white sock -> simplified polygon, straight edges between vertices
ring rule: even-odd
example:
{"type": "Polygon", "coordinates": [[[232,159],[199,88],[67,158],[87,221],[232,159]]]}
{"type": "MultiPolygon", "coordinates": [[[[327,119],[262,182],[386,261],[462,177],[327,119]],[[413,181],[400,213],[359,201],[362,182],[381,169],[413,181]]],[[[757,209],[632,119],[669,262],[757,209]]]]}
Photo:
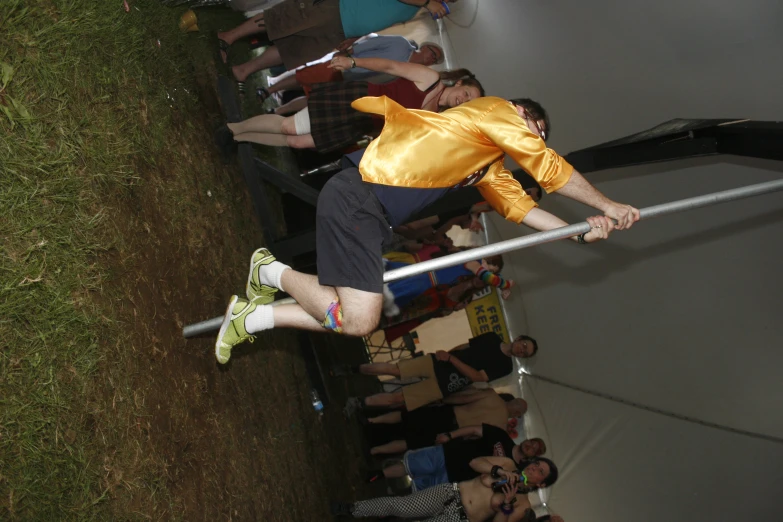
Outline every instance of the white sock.
{"type": "Polygon", "coordinates": [[[269,305],[259,305],[255,310],[247,315],[245,319],[245,328],[248,333],[255,333],[274,328],[274,316],[273,307],[269,305]]]}
{"type": "Polygon", "coordinates": [[[265,265],[259,265],[258,272],[259,281],[263,284],[285,291],[281,284],[281,280],[283,271],[290,268],[289,266],[277,261],[273,261],[272,263],[265,265]]]}
{"type": "Polygon", "coordinates": [[[390,289],[388,283],[383,285],[383,310],[384,314],[388,317],[393,317],[400,314],[400,309],[396,304],[394,300],[394,295],[390,289]]]}

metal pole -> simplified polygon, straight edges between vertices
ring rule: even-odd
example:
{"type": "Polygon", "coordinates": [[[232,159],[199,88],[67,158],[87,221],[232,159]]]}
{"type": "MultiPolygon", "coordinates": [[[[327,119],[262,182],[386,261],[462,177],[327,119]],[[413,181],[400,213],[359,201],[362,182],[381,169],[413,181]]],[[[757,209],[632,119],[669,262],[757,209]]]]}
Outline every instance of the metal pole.
{"type": "MultiPolygon", "coordinates": [[[[586,221],[543,232],[537,233],[476,248],[386,272],[383,279],[385,283],[483,258],[570,237],[589,231],[590,227],[586,221]]],[[[708,206],[783,190],[783,179],[704,195],[640,209],[641,220],[708,206]]],[[[217,331],[223,320],[222,316],[184,327],[183,334],[186,338],[217,331]]],[[[273,302],[273,306],[296,303],[291,297],[283,300],[273,302]]]]}
{"type": "MultiPolygon", "coordinates": [[[[185,326],[183,329],[183,336],[186,338],[190,338],[211,333],[217,332],[221,326],[224,316],[219,316],[211,319],[185,326]]],[[[294,304],[297,302],[291,297],[272,302],[271,305],[276,306],[287,304],[294,304]]]]}
{"type": "MultiPolygon", "coordinates": [[[[384,273],[384,282],[389,282],[479,259],[578,235],[590,231],[590,226],[586,221],[543,232],[537,233],[476,248],[399,268],[384,273]]],[[[783,190],[783,179],[704,195],[640,209],[641,220],[699,208],[721,203],[783,190]]]]}

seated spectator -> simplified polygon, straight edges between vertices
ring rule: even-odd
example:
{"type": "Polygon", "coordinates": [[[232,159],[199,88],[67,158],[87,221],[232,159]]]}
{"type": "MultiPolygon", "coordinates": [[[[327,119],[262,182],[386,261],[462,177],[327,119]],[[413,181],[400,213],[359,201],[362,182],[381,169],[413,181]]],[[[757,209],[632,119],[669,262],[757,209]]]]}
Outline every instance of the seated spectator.
{"type": "MultiPolygon", "coordinates": [[[[513,280],[506,280],[499,274],[504,265],[502,256],[496,255],[479,260],[427,272],[384,284],[383,291],[383,312],[386,317],[393,317],[399,315],[403,309],[411,304],[414,300],[433,287],[440,285],[452,286],[467,279],[478,278],[488,285],[500,288],[502,299],[508,299],[511,294],[511,289],[514,285],[513,280]]],[[[407,266],[411,264],[397,261],[386,261],[384,265],[387,271],[407,266]]]]}
{"type": "Polygon", "coordinates": [[[442,16],[446,14],[446,8],[438,2],[427,2],[424,7],[420,0],[326,0],[315,1],[285,0],[248,20],[230,31],[217,33],[217,40],[224,64],[229,62],[229,51],[232,44],[242,38],[264,32],[274,45],[267,48],[262,54],[246,63],[232,67],[232,73],[237,83],[240,93],[244,93],[246,79],[251,73],[283,64],[288,69],[294,69],[307,63],[316,60],[332,50],[348,38],[355,38],[370,34],[414,17],[420,8],[425,7],[432,13],[442,16]]]}
{"type": "Polygon", "coordinates": [[[379,329],[383,330],[386,340],[390,343],[414,330],[431,319],[445,317],[457,311],[465,309],[473,300],[478,292],[486,287],[485,283],[477,277],[463,279],[452,285],[439,285],[429,289],[416,298],[397,315],[390,317],[382,316],[379,325],[379,329]]]}
{"type": "Polygon", "coordinates": [[[456,311],[464,309],[473,299],[476,293],[486,287],[486,283],[477,277],[467,277],[452,285],[438,285],[427,290],[402,309],[398,315],[390,317],[382,316],[378,328],[383,329],[387,341],[392,342],[403,335],[412,331],[430,319],[447,316],[456,311]]]}
{"type": "MultiPolygon", "coordinates": [[[[293,89],[303,89],[306,96],[294,99],[274,111],[278,115],[294,113],[307,106],[307,98],[315,84],[348,81],[363,81],[378,84],[394,81],[396,77],[357,67],[344,71],[339,71],[329,67],[331,59],[335,53],[330,53],[316,63],[287,72],[273,83],[270,77],[270,87],[257,90],[259,102],[264,102],[269,96],[282,91],[293,89]]],[[[429,66],[442,63],[444,54],[441,47],[433,43],[423,43],[420,49],[413,43],[401,36],[378,36],[360,40],[339,54],[355,58],[379,58],[402,62],[406,62],[429,66]]]]}
{"type": "Polygon", "coordinates": [[[357,59],[339,56],[332,59],[331,66],[342,71],[356,66],[400,76],[397,80],[386,84],[372,84],[365,82],[350,82],[318,84],[311,92],[308,101],[308,106],[292,116],[284,117],[274,114],[259,115],[237,123],[229,123],[217,130],[216,141],[224,151],[236,142],[248,142],[272,146],[286,146],[294,148],[314,148],[321,153],[342,150],[353,146],[365,136],[377,134],[382,127],[382,121],[370,114],[353,109],[351,105],[355,100],[369,96],[385,96],[407,108],[434,111],[453,107],[484,95],[483,88],[473,74],[464,69],[439,73],[424,65],[373,58],[357,59]]]}

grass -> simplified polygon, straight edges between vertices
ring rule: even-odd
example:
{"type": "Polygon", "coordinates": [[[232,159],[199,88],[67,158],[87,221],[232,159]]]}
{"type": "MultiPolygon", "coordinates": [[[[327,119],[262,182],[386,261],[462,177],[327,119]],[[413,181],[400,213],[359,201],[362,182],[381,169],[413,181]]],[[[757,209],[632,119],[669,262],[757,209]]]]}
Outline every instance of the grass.
{"type": "MultiPolygon", "coordinates": [[[[263,242],[237,165],[221,165],[210,134],[222,119],[214,88],[213,46],[207,35],[211,28],[235,26],[242,18],[227,9],[199,10],[200,33],[180,33],[176,22],[185,8],[166,8],[158,0],[129,0],[129,13],[120,1],[80,0],[0,0],[0,520],[231,520],[302,521],[326,519],[329,498],[353,499],[375,494],[360,484],[361,448],[359,427],[346,425],[339,408],[346,395],[364,395],[377,388],[375,380],[329,382],[333,403],[322,418],[314,416],[308,397],[310,384],[295,334],[278,332],[261,335],[254,344],[238,348],[227,368],[216,368],[209,339],[183,340],[183,324],[215,316],[223,310],[228,296],[244,287],[248,255],[263,242]]],[[[352,353],[355,361],[362,358],[361,342],[323,336],[317,351],[323,367],[352,353]]],[[[231,59],[246,59],[248,51],[237,44],[231,59]]]]}
{"type": "MultiPolygon", "coordinates": [[[[212,165],[191,138],[206,131],[199,123],[202,103],[193,87],[202,76],[212,52],[204,36],[179,33],[176,23],[181,10],[165,8],[156,0],[132,0],[130,13],[120,3],[88,0],[2,0],[0,8],[0,289],[0,520],[143,519],[173,516],[176,504],[156,456],[145,454],[140,443],[130,444],[128,434],[152,430],[138,384],[123,372],[117,357],[134,340],[118,303],[128,297],[111,284],[124,269],[122,262],[156,225],[146,218],[132,219],[133,209],[158,205],[155,214],[172,235],[186,230],[208,196],[213,205],[230,205],[233,198],[230,183],[199,186],[192,171],[212,165]],[[197,198],[186,195],[195,183],[201,190],[197,198]],[[127,500],[119,509],[111,504],[121,497],[127,500]]],[[[198,250],[208,239],[191,235],[188,246],[198,250]]]]}

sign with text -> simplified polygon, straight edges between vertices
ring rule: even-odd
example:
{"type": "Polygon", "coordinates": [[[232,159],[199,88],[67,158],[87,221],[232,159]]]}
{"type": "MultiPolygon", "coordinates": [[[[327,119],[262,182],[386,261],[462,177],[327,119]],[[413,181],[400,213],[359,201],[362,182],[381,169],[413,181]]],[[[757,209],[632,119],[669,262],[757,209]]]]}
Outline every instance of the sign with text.
{"type": "Polygon", "coordinates": [[[476,293],[471,303],[465,308],[470,326],[471,331],[474,337],[488,332],[494,332],[501,336],[504,342],[509,342],[510,339],[506,322],[500,305],[499,296],[494,287],[488,287],[476,293]]]}

